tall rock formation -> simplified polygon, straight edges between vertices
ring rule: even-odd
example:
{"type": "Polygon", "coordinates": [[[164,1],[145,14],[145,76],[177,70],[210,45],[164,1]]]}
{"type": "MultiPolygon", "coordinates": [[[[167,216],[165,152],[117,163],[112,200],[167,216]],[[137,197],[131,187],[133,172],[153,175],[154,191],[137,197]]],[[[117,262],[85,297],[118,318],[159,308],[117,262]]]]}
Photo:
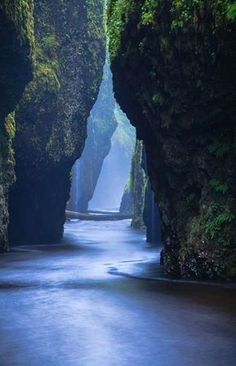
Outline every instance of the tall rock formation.
{"type": "Polygon", "coordinates": [[[144,150],[142,141],[137,140],[135,149],[132,161],[131,173],[130,182],[130,189],[132,197],[133,206],[132,219],[132,227],[136,229],[143,229],[144,227],[143,215],[144,211],[145,199],[146,186],[147,182],[146,175],[143,166],[144,150]]]}
{"type": "Polygon", "coordinates": [[[9,220],[8,209],[8,196],[9,188],[14,181],[15,177],[14,170],[14,157],[12,147],[12,142],[15,132],[14,110],[24,90],[25,86],[32,78],[32,62],[33,40],[33,20],[32,16],[33,8],[33,4],[32,0],[13,0],[9,1],[5,0],[0,0],[0,251],[4,251],[8,249],[8,235],[7,233],[9,220]]]}
{"type": "Polygon", "coordinates": [[[73,0],[69,1],[55,0],[37,0],[35,4],[34,12],[36,47],[36,54],[33,80],[27,87],[16,113],[17,132],[15,142],[17,183],[11,193],[10,206],[11,221],[10,230],[10,235],[12,243],[32,243],[51,242],[59,239],[62,235],[65,216],[65,206],[69,197],[70,183],[70,171],[75,160],[79,158],[83,149],[86,136],[86,126],[89,113],[96,99],[102,76],[102,69],[105,59],[105,52],[103,18],[103,0],[73,0]]]}
{"type": "Polygon", "coordinates": [[[232,278],[236,276],[236,238],[235,234],[236,216],[236,171],[235,167],[236,147],[236,2],[228,0],[142,0],[138,1],[110,0],[108,10],[108,24],[110,39],[110,47],[115,95],[121,106],[137,129],[138,138],[143,139],[147,154],[148,170],[153,190],[160,205],[162,221],[162,234],[165,247],[163,254],[164,266],[166,273],[177,276],[197,278],[232,278]]]}

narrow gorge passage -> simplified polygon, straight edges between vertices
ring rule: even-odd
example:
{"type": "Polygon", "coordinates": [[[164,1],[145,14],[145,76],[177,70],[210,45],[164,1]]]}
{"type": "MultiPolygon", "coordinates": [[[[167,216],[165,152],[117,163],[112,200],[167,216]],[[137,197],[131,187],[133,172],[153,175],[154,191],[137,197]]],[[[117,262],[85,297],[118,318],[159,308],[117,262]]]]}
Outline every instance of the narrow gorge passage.
{"type": "Polygon", "coordinates": [[[235,343],[235,300],[233,289],[209,286],[152,281],[115,275],[116,271],[137,275],[136,269],[141,267],[144,274],[149,275],[149,267],[159,254],[158,250],[146,247],[143,232],[132,230],[129,220],[115,222],[100,222],[76,221],[66,223],[63,243],[50,246],[40,245],[29,247],[22,246],[0,258],[0,307],[0,366],[30,365],[71,366],[140,366],[184,366],[199,365],[216,366],[235,365],[236,356],[235,343]]]}
{"type": "Polygon", "coordinates": [[[236,91],[236,0],[0,0],[0,366],[236,366],[236,91]]]}

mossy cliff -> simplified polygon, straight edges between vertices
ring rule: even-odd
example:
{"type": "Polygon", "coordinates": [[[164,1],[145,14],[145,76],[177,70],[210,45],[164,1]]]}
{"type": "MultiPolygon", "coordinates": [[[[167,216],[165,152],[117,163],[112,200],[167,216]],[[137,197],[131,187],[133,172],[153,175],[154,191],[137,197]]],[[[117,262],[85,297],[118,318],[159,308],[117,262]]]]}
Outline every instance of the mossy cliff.
{"type": "Polygon", "coordinates": [[[102,76],[102,68],[104,63],[105,55],[103,20],[103,1],[85,0],[39,0],[35,2],[34,13],[36,48],[36,52],[33,81],[27,86],[22,99],[16,111],[16,119],[17,129],[15,143],[17,181],[10,198],[10,212],[11,216],[10,231],[10,238],[13,243],[27,243],[50,242],[58,239],[62,236],[66,202],[69,198],[70,182],[70,171],[75,160],[79,158],[83,149],[86,136],[86,125],[90,110],[95,102],[102,76]]]}
{"type": "Polygon", "coordinates": [[[132,160],[131,174],[130,183],[130,190],[131,192],[133,205],[132,210],[132,227],[136,229],[141,229],[145,228],[143,218],[145,199],[146,186],[147,182],[146,175],[143,167],[144,149],[142,141],[137,140],[135,149],[132,160]]]}
{"type": "Polygon", "coordinates": [[[236,176],[235,169],[236,147],[236,2],[227,0],[142,0],[138,1],[111,0],[108,9],[108,23],[110,39],[110,47],[115,94],[119,103],[137,129],[138,138],[143,138],[147,154],[148,169],[153,189],[160,205],[162,220],[162,231],[165,248],[163,254],[164,269],[167,273],[178,276],[197,278],[231,278],[236,276],[236,239],[235,235],[236,199],[236,176]]]}
{"type": "Polygon", "coordinates": [[[32,69],[33,37],[33,17],[32,19],[33,4],[31,0],[26,1],[22,0],[13,0],[9,1],[5,0],[0,0],[0,251],[8,250],[8,240],[7,229],[9,220],[8,209],[8,196],[9,188],[15,179],[14,168],[14,157],[12,147],[12,141],[15,131],[14,110],[24,90],[26,83],[32,79],[32,69]]]}

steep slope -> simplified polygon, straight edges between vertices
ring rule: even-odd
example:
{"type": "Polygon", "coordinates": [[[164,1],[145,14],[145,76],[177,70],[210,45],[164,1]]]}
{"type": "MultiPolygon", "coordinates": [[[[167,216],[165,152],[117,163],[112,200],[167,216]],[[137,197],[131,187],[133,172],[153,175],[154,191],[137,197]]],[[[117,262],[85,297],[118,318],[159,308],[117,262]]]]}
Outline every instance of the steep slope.
{"type": "Polygon", "coordinates": [[[102,76],[102,68],[104,63],[105,55],[103,20],[103,1],[85,0],[72,0],[68,2],[60,0],[40,0],[35,3],[34,13],[36,45],[36,56],[33,82],[28,85],[21,102],[16,112],[17,133],[15,142],[17,183],[12,191],[10,203],[11,220],[10,233],[12,242],[29,243],[50,242],[58,239],[62,236],[65,206],[69,196],[70,184],[70,171],[74,162],[81,154],[86,136],[86,124],[89,113],[95,101],[102,76]]]}
{"type": "Polygon", "coordinates": [[[8,250],[8,238],[7,231],[9,219],[8,214],[8,193],[10,185],[14,182],[15,177],[14,172],[14,159],[12,147],[12,140],[15,132],[14,109],[22,94],[26,83],[32,79],[32,61],[33,39],[33,21],[32,17],[33,5],[32,0],[22,1],[24,0],[0,0],[0,251],[8,250]]]}
{"type": "Polygon", "coordinates": [[[235,140],[236,112],[236,2],[227,0],[144,0],[138,1],[110,0],[108,11],[108,23],[110,39],[110,46],[115,94],[119,103],[137,129],[138,139],[143,139],[147,153],[148,169],[153,189],[160,204],[162,220],[162,231],[165,248],[163,255],[165,271],[171,275],[198,278],[213,277],[231,278],[236,276],[236,241],[235,234],[236,202],[236,177],[235,168],[236,146],[235,140]]]}

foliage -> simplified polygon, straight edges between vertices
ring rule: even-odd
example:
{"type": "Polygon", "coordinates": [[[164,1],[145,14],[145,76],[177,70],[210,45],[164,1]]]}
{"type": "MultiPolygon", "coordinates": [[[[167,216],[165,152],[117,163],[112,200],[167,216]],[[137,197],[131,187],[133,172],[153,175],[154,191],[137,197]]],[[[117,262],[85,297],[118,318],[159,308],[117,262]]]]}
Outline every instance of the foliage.
{"type": "Polygon", "coordinates": [[[224,211],[224,212],[215,217],[213,220],[207,222],[205,227],[206,229],[207,234],[209,234],[210,238],[213,239],[217,236],[222,228],[223,225],[226,225],[231,223],[235,218],[234,214],[228,211],[224,211]]]}
{"type": "Polygon", "coordinates": [[[42,47],[45,52],[50,56],[56,55],[56,52],[59,45],[59,43],[57,39],[55,34],[47,34],[46,36],[42,38],[42,47]]]}
{"type": "Polygon", "coordinates": [[[214,192],[220,193],[224,195],[226,195],[228,192],[229,188],[227,184],[228,183],[222,183],[216,179],[211,179],[209,182],[210,187],[214,189],[216,191],[214,192]]]}
{"type": "Polygon", "coordinates": [[[33,0],[1,0],[0,5],[1,20],[0,27],[0,127],[0,252],[8,250],[8,225],[9,221],[8,204],[8,197],[9,189],[15,180],[14,164],[15,165],[14,153],[12,145],[15,134],[15,117],[14,110],[22,95],[25,86],[32,78],[32,60],[34,53],[33,7],[33,0]]]}
{"type": "Polygon", "coordinates": [[[42,240],[50,241],[60,239],[63,229],[65,207],[69,194],[70,183],[69,176],[73,163],[82,153],[86,136],[87,120],[97,95],[102,76],[102,68],[105,58],[105,51],[103,21],[103,1],[87,0],[76,1],[54,0],[42,0],[34,2],[35,51],[34,78],[27,88],[16,112],[17,133],[15,141],[17,176],[17,182],[11,197],[12,207],[12,219],[9,231],[14,241],[29,241],[34,242],[42,240]],[[41,223],[40,228],[36,225],[39,219],[41,223]],[[25,221],[21,222],[24,215],[25,221]],[[28,190],[22,189],[27,186],[28,190]]]}
{"type": "Polygon", "coordinates": [[[232,1],[234,2],[228,4],[227,12],[227,16],[228,20],[233,21],[235,21],[236,17],[236,1],[232,1]]]}
{"type": "Polygon", "coordinates": [[[235,108],[236,87],[235,38],[236,33],[235,10],[236,1],[226,0],[156,0],[128,1],[110,0],[108,8],[108,32],[110,39],[111,63],[114,76],[115,93],[121,106],[137,129],[137,136],[144,140],[147,152],[148,167],[153,187],[161,209],[163,238],[165,242],[163,258],[166,272],[187,277],[201,278],[226,277],[236,273],[235,257],[236,245],[234,222],[236,214],[235,199],[235,108]]]}

